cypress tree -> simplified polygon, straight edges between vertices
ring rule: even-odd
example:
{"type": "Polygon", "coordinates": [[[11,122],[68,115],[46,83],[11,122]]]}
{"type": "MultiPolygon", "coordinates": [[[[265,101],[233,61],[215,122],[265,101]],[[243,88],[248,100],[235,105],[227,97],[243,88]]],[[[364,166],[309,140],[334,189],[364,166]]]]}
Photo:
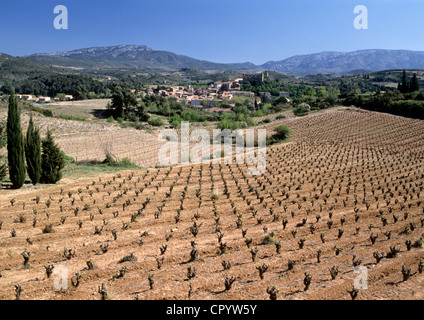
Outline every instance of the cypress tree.
{"type": "Polygon", "coordinates": [[[12,89],[9,101],[7,124],[7,144],[8,156],[9,174],[12,184],[12,188],[17,189],[21,188],[25,181],[26,176],[25,163],[24,140],[21,127],[20,112],[17,99],[14,88],[12,89]]]}
{"type": "MultiPolygon", "coordinates": [[[[7,142],[6,131],[6,127],[5,123],[1,123],[0,126],[0,149],[6,146],[7,142]]],[[[1,186],[1,181],[7,176],[8,172],[8,166],[7,162],[0,161],[0,188],[1,186]]]]}
{"type": "Polygon", "coordinates": [[[420,90],[419,83],[417,78],[417,74],[415,73],[414,73],[409,85],[409,90],[410,92],[414,92],[420,90]]]}
{"type": "Polygon", "coordinates": [[[400,87],[400,91],[403,93],[406,93],[408,90],[408,85],[406,75],[406,71],[404,68],[403,70],[402,83],[400,87]]]}
{"type": "Polygon", "coordinates": [[[3,179],[7,176],[8,171],[8,167],[7,163],[0,163],[0,189],[2,184],[3,183],[1,183],[3,179]]]}
{"type": "Polygon", "coordinates": [[[42,159],[41,168],[42,170],[40,182],[44,183],[53,184],[57,182],[62,178],[62,174],[61,170],[63,169],[65,165],[64,154],[55,143],[50,131],[48,129],[46,138],[42,142],[42,159]]]}
{"type": "Polygon", "coordinates": [[[41,140],[39,130],[38,128],[34,126],[32,115],[31,115],[28,127],[25,144],[25,152],[27,167],[27,171],[30,178],[33,184],[35,185],[40,181],[41,175],[41,140]]]}

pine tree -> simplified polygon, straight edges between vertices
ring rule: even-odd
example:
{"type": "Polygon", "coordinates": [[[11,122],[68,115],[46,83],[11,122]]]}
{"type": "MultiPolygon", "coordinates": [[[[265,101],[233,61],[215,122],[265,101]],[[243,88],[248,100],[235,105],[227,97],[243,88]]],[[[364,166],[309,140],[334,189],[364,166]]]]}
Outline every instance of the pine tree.
{"type": "Polygon", "coordinates": [[[112,92],[112,102],[110,106],[112,110],[115,117],[123,117],[132,111],[136,111],[134,110],[137,109],[137,99],[135,95],[131,91],[127,85],[115,85],[112,92]]]}
{"type": "Polygon", "coordinates": [[[39,130],[38,128],[34,126],[32,115],[31,115],[28,127],[25,144],[25,152],[27,167],[27,171],[30,178],[33,184],[35,185],[40,181],[41,175],[41,140],[39,130]]]}
{"type": "Polygon", "coordinates": [[[9,103],[7,123],[7,144],[8,156],[9,174],[12,184],[12,188],[17,189],[21,188],[25,181],[26,176],[25,163],[24,140],[21,127],[20,112],[17,99],[14,88],[12,88],[11,94],[9,99],[9,103]]]}
{"type": "Polygon", "coordinates": [[[62,178],[62,174],[61,170],[63,169],[65,165],[64,154],[55,143],[50,131],[48,129],[46,138],[42,142],[42,161],[41,168],[42,170],[40,182],[44,183],[53,184],[57,182],[62,178]]]}

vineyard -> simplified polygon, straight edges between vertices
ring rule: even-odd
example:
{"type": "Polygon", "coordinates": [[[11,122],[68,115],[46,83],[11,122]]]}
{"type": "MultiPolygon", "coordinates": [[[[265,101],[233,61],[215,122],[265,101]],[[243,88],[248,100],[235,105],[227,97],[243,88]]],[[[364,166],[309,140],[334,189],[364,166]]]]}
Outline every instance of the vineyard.
{"type": "MultiPolygon", "coordinates": [[[[137,165],[143,167],[155,166],[158,162],[157,155],[157,151],[163,143],[158,141],[157,135],[149,133],[145,131],[132,128],[121,128],[117,123],[109,123],[105,120],[85,121],[67,120],[45,117],[35,113],[33,115],[35,124],[40,128],[41,135],[44,136],[49,128],[51,130],[56,141],[65,154],[73,158],[78,162],[102,162],[108,154],[121,161],[124,158],[128,158],[137,165]]],[[[25,111],[22,115],[22,126],[24,130],[28,127],[29,113],[25,111]]],[[[5,121],[6,117],[6,112],[0,115],[0,120],[5,121]]],[[[88,109],[91,110],[92,106],[88,105],[88,109]]]]}
{"type": "MultiPolygon", "coordinates": [[[[200,164],[121,172],[73,182],[23,194],[10,194],[0,197],[0,299],[220,299],[285,299],[424,299],[424,267],[424,121],[353,109],[334,110],[299,118],[290,118],[263,125],[270,133],[277,124],[287,124],[292,131],[291,142],[266,148],[266,173],[256,176],[247,174],[247,164],[200,164]],[[367,288],[354,289],[354,281],[360,274],[354,269],[361,266],[366,272],[367,288]],[[68,289],[57,287],[59,277],[68,289]]],[[[107,129],[95,135],[92,130],[84,139],[103,139],[107,129]]],[[[154,163],[154,146],[143,140],[154,163]]],[[[125,140],[116,129],[114,146],[125,140]]],[[[77,141],[77,136],[71,147],[87,144],[88,140],[77,141]]]]}

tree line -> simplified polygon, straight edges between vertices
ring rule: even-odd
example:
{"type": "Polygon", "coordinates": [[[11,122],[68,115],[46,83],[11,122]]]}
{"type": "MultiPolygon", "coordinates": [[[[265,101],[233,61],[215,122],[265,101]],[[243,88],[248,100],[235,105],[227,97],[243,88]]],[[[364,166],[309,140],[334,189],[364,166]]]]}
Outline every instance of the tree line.
{"type": "Polygon", "coordinates": [[[373,111],[383,112],[413,118],[424,119],[424,91],[417,91],[410,93],[402,93],[398,90],[394,91],[388,91],[383,94],[378,93],[369,96],[359,95],[348,95],[343,98],[343,105],[348,106],[353,105],[357,107],[373,111]]]}
{"type": "Polygon", "coordinates": [[[15,82],[9,81],[0,87],[0,91],[6,94],[11,94],[13,87],[16,92],[36,95],[37,96],[45,96],[54,97],[62,93],[73,95],[75,99],[80,100],[90,98],[101,98],[110,95],[110,90],[107,85],[97,80],[81,75],[48,74],[41,74],[30,78],[15,82]]]}

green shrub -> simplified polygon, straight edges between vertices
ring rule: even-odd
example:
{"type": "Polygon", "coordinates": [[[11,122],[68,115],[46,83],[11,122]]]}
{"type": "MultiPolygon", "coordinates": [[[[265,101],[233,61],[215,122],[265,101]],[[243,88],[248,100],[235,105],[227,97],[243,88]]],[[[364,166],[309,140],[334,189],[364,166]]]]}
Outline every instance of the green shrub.
{"type": "Polygon", "coordinates": [[[116,161],[110,154],[106,154],[106,159],[101,163],[110,167],[115,167],[132,168],[136,168],[137,166],[131,162],[132,161],[128,158],[124,158],[120,161],[116,161]]]}
{"type": "Polygon", "coordinates": [[[47,117],[53,117],[54,115],[52,111],[50,110],[42,109],[42,108],[31,105],[29,105],[30,110],[36,112],[37,112],[47,117]]]}
{"type": "Polygon", "coordinates": [[[133,164],[129,158],[123,158],[120,162],[119,164],[122,166],[127,167],[129,167],[133,165],[133,164]]]}
{"type": "Polygon", "coordinates": [[[122,117],[119,117],[115,120],[119,123],[122,124],[124,120],[122,117]]]}
{"type": "Polygon", "coordinates": [[[233,131],[238,129],[242,129],[244,127],[243,123],[229,119],[223,119],[219,122],[218,127],[219,129],[223,130],[228,129],[233,131]]]}
{"type": "Polygon", "coordinates": [[[163,120],[160,118],[152,118],[148,120],[148,123],[153,126],[158,126],[156,127],[163,126],[165,124],[163,120]]]}
{"type": "Polygon", "coordinates": [[[415,100],[420,101],[424,101],[424,93],[423,91],[419,91],[421,92],[418,92],[415,98],[415,100]]]}
{"type": "Polygon", "coordinates": [[[264,114],[262,110],[256,110],[258,111],[254,111],[252,115],[254,117],[259,117],[264,116],[264,114]]]}
{"type": "Polygon", "coordinates": [[[183,121],[183,119],[177,114],[176,114],[172,116],[169,121],[173,128],[179,128],[181,125],[181,121],[183,121]]]}
{"type": "Polygon", "coordinates": [[[267,145],[270,145],[284,141],[290,136],[291,132],[290,128],[285,125],[280,125],[274,128],[275,134],[271,136],[271,137],[267,139],[267,145]]]}
{"type": "Polygon", "coordinates": [[[111,123],[115,121],[114,117],[113,116],[109,116],[111,117],[107,118],[107,122],[111,123]]]}
{"type": "Polygon", "coordinates": [[[110,166],[116,166],[117,162],[111,155],[107,153],[105,159],[102,163],[107,165],[110,166]]]}
{"type": "Polygon", "coordinates": [[[276,133],[274,135],[275,138],[280,140],[284,140],[288,138],[290,136],[291,132],[290,128],[286,125],[280,125],[274,128],[274,129],[276,133]]]}
{"type": "Polygon", "coordinates": [[[308,114],[311,110],[311,108],[309,104],[305,103],[301,103],[295,107],[293,111],[293,113],[297,116],[303,116],[308,114]]]}

